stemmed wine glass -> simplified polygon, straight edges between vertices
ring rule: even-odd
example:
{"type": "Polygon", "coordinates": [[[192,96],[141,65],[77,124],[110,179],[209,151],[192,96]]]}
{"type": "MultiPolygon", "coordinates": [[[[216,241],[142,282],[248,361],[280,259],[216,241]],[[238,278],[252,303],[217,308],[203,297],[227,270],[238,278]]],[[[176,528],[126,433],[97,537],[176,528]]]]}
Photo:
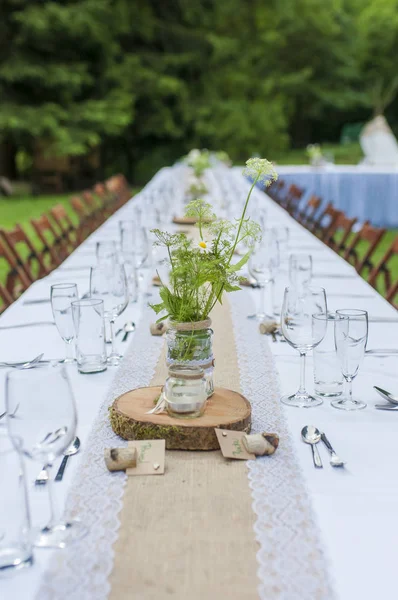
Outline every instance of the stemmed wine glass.
{"type": "MultiPolygon", "coordinates": [[[[146,266],[150,251],[148,246],[150,246],[146,229],[134,221],[127,221],[120,221],[119,225],[121,240],[121,245],[122,253],[125,254],[133,255],[135,259],[135,265],[137,270],[144,268],[146,266]]],[[[139,279],[143,279],[142,274],[139,274],[139,279]]]]}
{"type": "Polygon", "coordinates": [[[111,344],[111,353],[108,357],[107,361],[109,365],[117,366],[123,356],[116,352],[115,345],[114,324],[117,317],[124,311],[128,304],[129,300],[128,284],[124,266],[120,264],[103,264],[91,269],[90,278],[90,294],[92,298],[102,299],[104,303],[104,318],[110,322],[111,344]]]}
{"type": "Polygon", "coordinates": [[[366,403],[361,400],[354,399],[352,393],[352,381],[356,376],[365,356],[366,345],[368,336],[368,315],[367,311],[356,309],[336,310],[335,331],[335,342],[336,350],[343,376],[348,385],[348,397],[345,396],[341,399],[332,401],[331,404],[334,408],[345,410],[356,410],[366,408],[366,403]]]}
{"type": "Polygon", "coordinates": [[[254,278],[261,288],[260,304],[255,315],[249,315],[248,318],[255,318],[260,320],[267,319],[272,319],[272,308],[269,314],[266,309],[266,300],[267,284],[273,285],[276,270],[279,264],[279,251],[278,244],[272,231],[266,229],[263,233],[261,242],[257,244],[250,257],[248,265],[249,274],[254,278]]]}
{"type": "Polygon", "coordinates": [[[64,366],[59,363],[37,369],[13,370],[6,374],[6,402],[8,430],[14,447],[23,455],[45,466],[49,476],[46,486],[49,495],[50,511],[50,519],[46,526],[37,532],[34,542],[37,546],[63,548],[87,534],[87,528],[78,521],[60,521],[56,513],[53,496],[51,470],[55,460],[63,455],[65,451],[70,445],[76,434],[77,418],[75,403],[70,383],[64,366]]]}
{"type": "Polygon", "coordinates": [[[312,256],[307,254],[291,254],[289,261],[289,275],[290,285],[298,288],[302,288],[311,284],[312,276],[312,271],[313,267],[312,262],[312,256]]]}
{"type": "Polygon", "coordinates": [[[302,407],[306,408],[322,404],[322,399],[313,397],[305,389],[305,365],[307,352],[319,344],[326,335],[327,319],[314,319],[313,315],[327,315],[326,294],[324,288],[308,287],[300,288],[292,287],[287,287],[285,291],[281,317],[281,330],[287,342],[300,353],[301,366],[300,373],[300,385],[298,390],[295,394],[282,397],[281,401],[289,406],[302,407]]]}
{"type": "Polygon", "coordinates": [[[59,333],[66,345],[66,356],[63,363],[72,363],[75,361],[72,343],[75,337],[75,332],[73,323],[71,302],[78,300],[78,294],[77,285],[73,283],[59,283],[51,286],[51,305],[55,323],[59,333]]]}

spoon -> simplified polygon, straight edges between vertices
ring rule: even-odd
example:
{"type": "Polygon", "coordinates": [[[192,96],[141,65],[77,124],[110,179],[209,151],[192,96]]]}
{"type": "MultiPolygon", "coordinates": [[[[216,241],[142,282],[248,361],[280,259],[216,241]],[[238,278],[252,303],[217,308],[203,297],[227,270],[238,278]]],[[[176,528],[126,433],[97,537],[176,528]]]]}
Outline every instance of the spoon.
{"type": "Polygon", "coordinates": [[[301,435],[304,442],[311,445],[313,460],[315,468],[323,468],[322,462],[319,453],[318,449],[315,445],[321,440],[321,434],[319,430],[315,427],[311,425],[302,428],[301,435]]]}
{"type": "Polygon", "coordinates": [[[340,459],[334,450],[325,434],[323,432],[321,435],[321,439],[331,455],[330,465],[333,467],[344,467],[345,463],[345,462],[340,459]]]}
{"type": "Polygon", "coordinates": [[[56,476],[54,481],[62,481],[64,473],[67,462],[70,456],[75,455],[79,451],[80,447],[80,439],[76,436],[70,445],[65,451],[63,459],[56,476]]]}
{"type": "Polygon", "coordinates": [[[378,392],[381,397],[389,402],[394,405],[398,405],[398,397],[393,395],[387,391],[377,386],[373,386],[376,391],[378,392]]]}
{"type": "Polygon", "coordinates": [[[122,337],[122,342],[124,342],[127,340],[129,333],[134,332],[135,330],[135,323],[131,321],[130,322],[126,322],[123,328],[124,332],[125,332],[123,338],[122,337]]]}

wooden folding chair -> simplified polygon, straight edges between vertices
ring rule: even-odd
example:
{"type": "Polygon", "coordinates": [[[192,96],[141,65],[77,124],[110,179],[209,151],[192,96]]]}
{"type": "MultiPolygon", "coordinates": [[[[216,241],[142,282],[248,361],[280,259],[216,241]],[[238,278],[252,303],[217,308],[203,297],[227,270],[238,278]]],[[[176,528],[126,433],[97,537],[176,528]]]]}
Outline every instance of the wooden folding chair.
{"type": "Polygon", "coordinates": [[[368,278],[368,282],[376,289],[385,296],[387,300],[397,307],[398,307],[394,300],[398,293],[398,280],[392,276],[393,266],[398,268],[398,237],[396,237],[380,261],[371,271],[368,278]]]}
{"type": "Polygon", "coordinates": [[[105,183],[106,188],[110,193],[115,195],[116,199],[117,208],[119,208],[123,205],[132,197],[132,193],[130,189],[129,185],[124,175],[118,174],[109,178],[105,183]]]}
{"type": "Polygon", "coordinates": [[[289,214],[293,215],[298,211],[299,205],[304,193],[304,189],[299,187],[294,184],[290,184],[287,194],[285,198],[280,204],[286,209],[289,214]]]}
{"type": "Polygon", "coordinates": [[[0,300],[1,298],[0,313],[1,313],[13,303],[13,299],[11,295],[4,286],[0,284],[0,300]]]}
{"type": "Polygon", "coordinates": [[[357,218],[350,219],[342,212],[340,212],[335,220],[334,218],[333,223],[323,241],[338,253],[343,252],[347,249],[347,242],[354,226],[357,222],[357,218]]]}
{"type": "Polygon", "coordinates": [[[281,203],[281,201],[283,194],[283,190],[285,186],[285,181],[281,179],[277,179],[279,180],[273,182],[269,187],[264,190],[269,197],[273,200],[278,203],[281,203]]]}
{"type": "Polygon", "coordinates": [[[51,268],[46,265],[43,257],[39,250],[37,250],[21,226],[18,223],[13,230],[9,231],[0,228],[0,238],[5,246],[9,248],[17,263],[23,270],[31,283],[37,279],[47,275],[51,272],[51,268]]]}
{"type": "Polygon", "coordinates": [[[2,240],[0,243],[0,258],[5,259],[7,275],[6,276],[5,288],[7,293],[4,298],[11,298],[12,301],[16,299],[31,285],[32,281],[23,267],[7,245],[2,240]]]}
{"type": "Polygon", "coordinates": [[[90,218],[90,214],[87,209],[81,198],[77,196],[75,196],[70,199],[70,203],[72,208],[77,216],[79,220],[79,227],[82,238],[83,239],[87,238],[96,228],[96,224],[95,220],[90,218]]]}
{"type": "Polygon", "coordinates": [[[321,198],[317,196],[312,195],[307,202],[303,209],[297,213],[296,218],[302,225],[308,228],[315,222],[315,216],[322,202],[321,198]]]}
{"type": "Polygon", "coordinates": [[[61,232],[68,251],[72,252],[76,247],[80,245],[83,240],[83,235],[78,224],[77,228],[73,223],[63,204],[58,204],[51,209],[50,213],[54,221],[61,232]]]}
{"type": "Polygon", "coordinates": [[[82,193],[82,197],[87,210],[88,215],[90,219],[94,221],[94,229],[100,226],[106,219],[109,215],[105,202],[98,203],[91,191],[87,190],[82,193]]]}
{"type": "Polygon", "coordinates": [[[307,228],[318,237],[323,240],[328,234],[330,229],[334,227],[334,223],[341,213],[329,202],[325,208],[311,226],[307,228]]]}
{"type": "Polygon", "coordinates": [[[372,270],[375,266],[372,261],[373,255],[387,229],[374,227],[369,222],[365,222],[362,227],[354,236],[343,255],[345,259],[353,264],[359,274],[363,275],[367,269],[372,270]]]}
{"type": "Polygon", "coordinates": [[[31,220],[31,224],[40,240],[42,244],[42,248],[41,250],[42,256],[49,260],[52,268],[59,266],[68,255],[62,235],[63,234],[57,232],[47,215],[43,214],[40,218],[31,220]]]}

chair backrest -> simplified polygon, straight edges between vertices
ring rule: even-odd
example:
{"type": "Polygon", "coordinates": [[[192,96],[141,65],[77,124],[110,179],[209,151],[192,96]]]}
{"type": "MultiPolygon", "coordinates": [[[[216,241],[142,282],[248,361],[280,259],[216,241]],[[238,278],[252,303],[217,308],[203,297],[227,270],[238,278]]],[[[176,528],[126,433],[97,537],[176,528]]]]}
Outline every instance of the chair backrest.
{"type": "Polygon", "coordinates": [[[363,225],[359,231],[355,234],[352,240],[347,247],[343,256],[346,260],[351,262],[355,267],[359,274],[362,274],[365,269],[369,269],[370,272],[375,266],[372,261],[373,255],[386,231],[384,228],[373,227],[367,220],[363,225]]]}
{"type": "Polygon", "coordinates": [[[293,215],[298,209],[299,205],[304,193],[304,189],[301,188],[294,184],[291,184],[288,189],[288,191],[285,200],[282,204],[289,213],[293,215]]]}
{"type": "Polygon", "coordinates": [[[44,214],[37,219],[32,219],[31,224],[42,243],[42,247],[41,252],[44,257],[49,257],[52,266],[55,267],[60,265],[66,257],[64,241],[61,234],[57,232],[47,215],[44,214]]]}
{"type": "Polygon", "coordinates": [[[4,229],[0,229],[0,237],[4,245],[9,248],[11,253],[29,278],[30,282],[49,274],[51,270],[45,263],[41,254],[33,245],[30,239],[20,225],[17,223],[13,230],[8,231],[4,229]]]}
{"type": "Polygon", "coordinates": [[[330,227],[333,225],[333,220],[337,218],[337,211],[331,202],[329,202],[321,213],[319,214],[317,219],[315,219],[312,225],[308,227],[310,231],[322,238],[330,227]]]}
{"type": "Polygon", "coordinates": [[[78,246],[81,242],[81,236],[79,232],[79,227],[75,227],[70,217],[65,208],[62,204],[58,204],[51,209],[50,213],[54,221],[62,233],[62,236],[67,247],[72,250],[78,246]]]}
{"type": "Polygon", "coordinates": [[[337,218],[333,220],[333,225],[329,230],[327,235],[323,241],[337,252],[345,251],[347,246],[347,241],[355,224],[357,223],[357,218],[350,219],[341,211],[337,216],[337,218]]]}
{"type": "Polygon", "coordinates": [[[398,292],[398,277],[394,277],[393,273],[398,271],[398,236],[397,236],[379,262],[371,271],[368,278],[368,282],[387,298],[387,300],[394,304],[394,299],[398,292]]]}
{"type": "Polygon", "coordinates": [[[322,202],[321,198],[315,195],[312,195],[307,202],[305,206],[302,211],[299,211],[296,217],[299,222],[303,225],[307,227],[314,223],[315,216],[322,202]]]}
{"type": "Polygon", "coordinates": [[[13,299],[11,295],[4,286],[0,284],[0,300],[1,298],[0,313],[1,313],[13,303],[13,299]]]}
{"type": "Polygon", "coordinates": [[[17,299],[21,294],[23,292],[31,285],[32,281],[23,267],[5,242],[1,239],[0,244],[0,258],[4,259],[6,266],[6,282],[5,286],[8,294],[13,300],[17,299]]]}

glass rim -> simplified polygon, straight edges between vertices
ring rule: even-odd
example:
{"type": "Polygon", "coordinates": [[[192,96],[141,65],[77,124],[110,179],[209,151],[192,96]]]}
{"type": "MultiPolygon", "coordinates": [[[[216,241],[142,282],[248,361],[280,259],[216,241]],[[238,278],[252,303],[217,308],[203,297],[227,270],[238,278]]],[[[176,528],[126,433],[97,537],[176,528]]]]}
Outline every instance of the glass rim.
{"type": "Polygon", "coordinates": [[[357,317],[362,316],[366,317],[367,320],[368,318],[368,311],[361,309],[337,309],[336,311],[336,315],[338,315],[341,319],[346,318],[344,319],[348,319],[351,317],[357,317]]]}
{"type": "Polygon", "coordinates": [[[312,316],[313,318],[321,320],[334,321],[339,320],[336,311],[328,311],[325,313],[320,313],[322,312],[314,313],[312,316]]]}
{"type": "Polygon", "coordinates": [[[104,304],[104,301],[102,299],[94,298],[84,298],[82,299],[76,300],[71,302],[72,307],[73,306],[93,306],[97,305],[104,304]]]}
{"type": "MultiPolygon", "coordinates": [[[[320,286],[314,286],[310,285],[312,286],[306,286],[302,288],[304,290],[309,290],[313,293],[317,293],[321,292],[321,291],[325,293],[325,298],[326,296],[326,291],[324,287],[320,286]]],[[[285,287],[284,294],[288,290],[297,290],[299,293],[302,290],[293,285],[290,285],[285,287]]]]}
{"type": "Polygon", "coordinates": [[[72,283],[64,282],[66,283],[59,283],[53,284],[51,285],[51,289],[55,288],[62,289],[67,289],[72,287],[76,287],[77,289],[77,285],[78,284],[70,282],[72,283]]]}

